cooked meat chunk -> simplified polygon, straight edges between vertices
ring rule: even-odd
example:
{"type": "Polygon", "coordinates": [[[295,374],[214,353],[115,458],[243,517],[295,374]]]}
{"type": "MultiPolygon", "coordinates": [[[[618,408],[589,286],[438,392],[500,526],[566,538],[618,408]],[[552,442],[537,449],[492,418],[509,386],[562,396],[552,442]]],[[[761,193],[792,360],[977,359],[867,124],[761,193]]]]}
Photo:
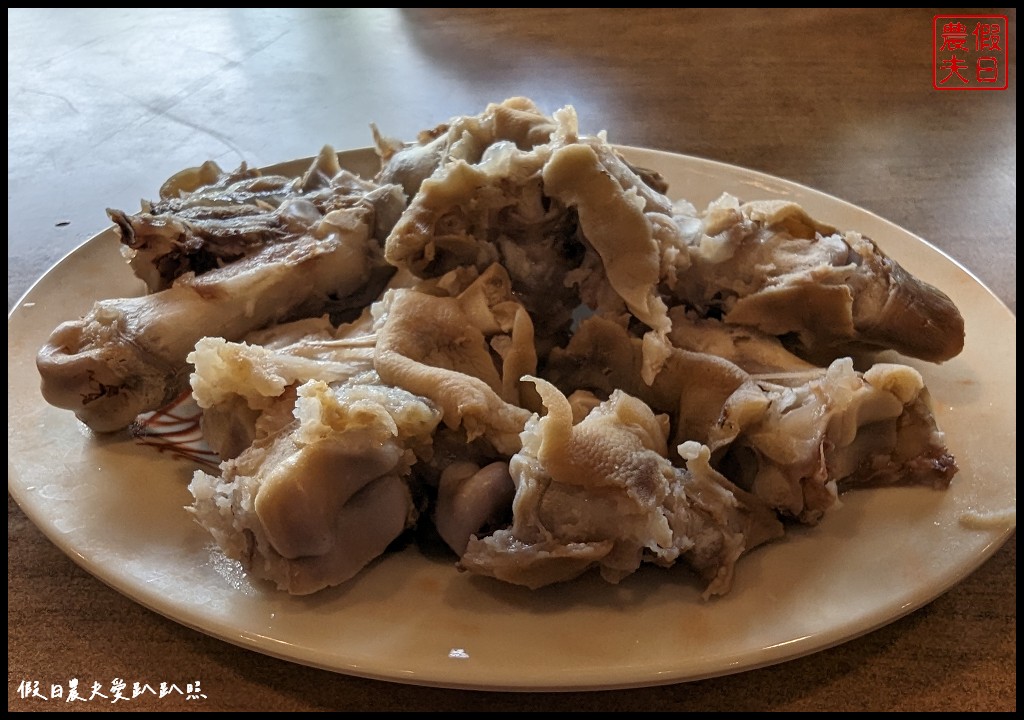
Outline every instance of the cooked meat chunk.
{"type": "Polygon", "coordinates": [[[727,476],[784,515],[808,523],[816,523],[833,504],[844,487],[885,484],[947,486],[957,467],[934,420],[919,372],[905,365],[879,363],[864,373],[857,373],[848,358],[834,361],[829,368],[802,373],[753,377],[731,396],[723,408],[719,423],[711,431],[707,442],[727,476]]]}
{"type": "Polygon", "coordinates": [[[308,201],[300,198],[283,202],[282,208],[302,206],[301,220],[286,239],[262,246],[257,252],[199,275],[190,272],[178,277],[169,288],[141,297],[98,301],[85,317],[59,325],[37,356],[44,398],[53,405],[70,409],[96,432],[112,432],[128,426],[140,412],[154,410],[171,401],[187,386],[188,369],[185,358],[199,340],[207,336],[238,340],[251,331],[291,319],[361,307],[381,289],[393,270],[382,263],[379,243],[373,238],[376,217],[372,205],[365,203],[321,213],[308,201]]]}
{"type": "Polygon", "coordinates": [[[482,272],[497,261],[504,267],[521,302],[535,322],[538,344],[543,352],[555,342],[563,340],[570,326],[572,313],[579,303],[576,293],[564,280],[583,258],[584,247],[575,237],[575,216],[543,194],[541,170],[550,150],[548,145],[522,150],[510,141],[500,141],[488,147],[476,164],[457,158],[438,168],[422,185],[384,244],[387,262],[425,278],[437,277],[460,267],[471,267],[482,272]]]}
{"type": "Polygon", "coordinates": [[[659,226],[650,219],[650,214],[667,210],[647,200],[636,190],[644,184],[632,178],[628,189],[624,189],[610,167],[624,173],[629,171],[612,153],[603,153],[604,158],[588,144],[569,144],[554,151],[544,170],[544,191],[578,212],[581,233],[601,258],[605,278],[635,317],[652,330],[644,338],[644,362],[642,373],[645,382],[650,383],[661,368],[670,346],[667,337],[671,327],[666,305],[656,291],[662,274],[662,254],[655,229],[659,226]]]}
{"type": "Polygon", "coordinates": [[[547,412],[544,417],[534,416],[523,431],[523,448],[508,464],[516,487],[511,528],[471,540],[459,563],[465,570],[534,588],[572,579],[591,567],[598,567],[606,581],[617,582],[634,571],[645,561],[668,567],[681,559],[689,562],[709,581],[707,592],[714,595],[728,591],[734,563],[743,552],[782,534],[782,526],[767,507],[738,490],[703,462],[694,462],[685,470],[673,466],[667,459],[667,418],[655,415],[644,403],[618,390],[575,426],[570,401],[548,382],[535,379],[547,412]]]}
{"type": "Polygon", "coordinates": [[[726,400],[747,380],[748,375],[734,364],[723,358],[705,353],[671,349],[653,383],[649,385],[643,380],[644,355],[643,340],[632,336],[621,324],[593,315],[582,322],[566,347],[553,349],[544,368],[544,377],[561,388],[584,389],[606,398],[618,389],[637,397],[657,412],[667,414],[670,421],[670,458],[677,444],[690,440],[706,443],[712,428],[716,426],[726,400]]]}
{"type": "Polygon", "coordinates": [[[443,421],[449,427],[464,427],[469,441],[481,435],[502,453],[511,453],[518,449],[520,432],[530,412],[520,406],[519,377],[535,366],[536,358],[532,356],[532,326],[528,315],[516,301],[512,300],[507,275],[496,265],[457,297],[440,297],[408,289],[392,290],[383,298],[378,323],[378,339],[374,364],[377,371],[385,382],[430,399],[443,409],[443,421]],[[499,370],[488,339],[505,337],[506,352],[499,370]]]}
{"type": "Polygon", "coordinates": [[[121,236],[122,250],[136,275],[145,282],[150,293],[166,289],[179,277],[189,272],[198,275],[258,252],[266,245],[289,241],[306,232],[325,215],[336,210],[365,207],[373,210],[374,235],[382,242],[406,205],[398,186],[373,184],[340,167],[335,150],[326,145],[302,176],[265,175],[242,164],[235,172],[225,173],[212,161],[176,174],[163,185],[159,202],[143,202],[142,212],[131,214],[109,208],[107,212],[121,236]]]}
{"type": "Polygon", "coordinates": [[[726,323],[747,326],[791,340],[795,352],[816,361],[830,361],[865,348],[892,349],[909,356],[935,362],[947,360],[961,352],[964,340],[963,317],[944,293],[911,275],[869,239],[852,230],[841,233],[811,218],[798,204],[782,201],[740,202],[727,195],[712,203],[699,218],[676,219],[690,230],[691,266],[674,290],[676,297],[703,313],[718,313],[726,323]]]}
{"type": "Polygon", "coordinates": [[[514,97],[499,103],[490,104],[480,115],[455,117],[449,123],[421,133],[417,144],[407,146],[402,141],[386,138],[374,127],[374,135],[378,151],[383,161],[383,167],[377,178],[383,184],[399,183],[409,198],[414,198],[421,189],[421,184],[439,168],[454,160],[461,160],[471,164],[478,163],[487,148],[497,143],[510,143],[523,151],[547,143],[556,127],[552,119],[544,115],[532,101],[526,98],[514,97]]]}
{"type": "Polygon", "coordinates": [[[241,561],[254,575],[273,581],[278,587],[293,594],[308,594],[346,581],[382,553],[417,518],[417,508],[405,479],[415,458],[412,445],[427,443],[440,415],[428,401],[376,381],[372,372],[333,386],[315,379],[298,386],[291,424],[259,439],[236,458],[222,463],[219,477],[197,470],[189,489],[195,498],[191,511],[229,556],[241,561]]]}
{"type": "MultiPolygon", "coordinates": [[[[727,334],[716,337],[722,356],[673,349],[652,386],[641,381],[642,343],[617,324],[596,316],[583,321],[567,348],[552,351],[544,374],[559,386],[582,388],[606,397],[617,389],[632,393],[656,410],[668,414],[674,446],[689,440],[708,445],[714,454],[714,466],[733,482],[751,492],[783,515],[809,523],[817,522],[836,500],[840,489],[869,485],[947,485],[956,469],[937,425],[920,374],[909,366],[879,362],[864,373],[855,372],[850,359],[837,360],[826,370],[797,361],[792,364],[770,343],[754,333],[754,342],[770,348],[770,362],[782,361],[782,370],[751,375],[725,358],[736,353],[725,341],[752,336],[727,334]]],[[[749,346],[739,351],[749,358],[749,346]]]]}
{"type": "Polygon", "coordinates": [[[193,396],[203,410],[202,425],[207,444],[224,460],[234,458],[260,437],[289,422],[295,399],[294,388],[310,380],[338,383],[372,371],[375,337],[370,312],[366,311],[357,321],[335,328],[326,317],[308,319],[280,325],[247,335],[243,343],[231,343],[222,338],[207,337],[199,341],[187,358],[193,369],[190,379],[193,396]]]}
{"type": "Polygon", "coordinates": [[[673,328],[669,338],[674,346],[684,350],[715,356],[727,360],[750,374],[789,372],[798,372],[813,369],[815,365],[789,351],[777,337],[746,326],[728,324],[712,318],[694,318],[681,306],[676,306],[669,312],[673,328]]]}
{"type": "Polygon", "coordinates": [[[439,535],[456,554],[461,556],[473,536],[486,534],[497,526],[507,524],[515,491],[515,485],[509,472],[508,463],[500,461],[490,463],[483,468],[472,462],[461,461],[452,464],[441,474],[434,518],[434,523],[439,535]]]}

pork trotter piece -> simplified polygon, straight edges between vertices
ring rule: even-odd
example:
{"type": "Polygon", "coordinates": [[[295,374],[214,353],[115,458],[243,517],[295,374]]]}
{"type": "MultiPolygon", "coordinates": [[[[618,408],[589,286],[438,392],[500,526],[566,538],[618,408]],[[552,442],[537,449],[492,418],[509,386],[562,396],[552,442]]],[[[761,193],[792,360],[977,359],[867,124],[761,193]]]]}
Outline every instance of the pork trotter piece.
{"type": "Polygon", "coordinates": [[[235,340],[258,328],[297,317],[319,315],[331,304],[344,303],[346,298],[357,306],[368,284],[382,284],[379,244],[372,238],[371,211],[359,208],[332,212],[322,218],[312,231],[288,242],[269,245],[256,254],[198,276],[184,275],[166,290],[140,297],[98,301],[85,317],[59,325],[37,355],[43,397],[53,405],[74,411],[80,420],[97,432],[113,432],[128,426],[139,413],[160,408],[187,387],[189,369],[185,359],[200,339],[211,336],[235,340]]]}

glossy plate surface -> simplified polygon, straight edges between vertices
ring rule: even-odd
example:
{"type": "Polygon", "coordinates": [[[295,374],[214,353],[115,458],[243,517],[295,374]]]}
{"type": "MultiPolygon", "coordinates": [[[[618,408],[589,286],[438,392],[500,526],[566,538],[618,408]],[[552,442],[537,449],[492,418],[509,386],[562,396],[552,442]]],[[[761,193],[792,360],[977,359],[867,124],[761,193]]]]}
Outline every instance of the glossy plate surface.
{"type": "MultiPolygon", "coordinates": [[[[143,605],[185,625],[252,650],[341,673],[431,686],[508,690],[598,689],[662,684],[739,672],[813,653],[871,631],[929,602],[972,572],[1004,543],[1015,526],[1016,320],[1010,311],[968,271],[916,236],[862,209],[799,185],[748,170],[684,156],[627,147],[629,159],[665,175],[673,197],[686,197],[699,207],[726,190],[743,199],[784,198],[801,202],[814,218],[870,236],[905,268],[949,294],[966,317],[967,341],[963,354],[940,366],[910,361],[924,376],[960,471],[948,492],[906,488],[854,492],[816,528],[800,530],[739,560],[732,593],[709,602],[700,599],[700,584],[682,567],[667,571],[648,567],[614,587],[591,575],[569,584],[532,591],[458,573],[451,557],[410,547],[378,560],[347,585],[304,598],[291,598],[250,579],[212,547],[209,536],[184,512],[193,465],[122,437],[96,438],[68,412],[47,406],[40,395],[33,356],[56,325],[85,313],[95,299],[140,294],[142,287],[121,260],[113,230],[100,233],[63,259],[30,290],[9,316],[9,490],[28,516],[59,547],[90,573],[143,605]]],[[[347,165],[371,173],[375,157],[367,150],[343,153],[347,165]]]]}

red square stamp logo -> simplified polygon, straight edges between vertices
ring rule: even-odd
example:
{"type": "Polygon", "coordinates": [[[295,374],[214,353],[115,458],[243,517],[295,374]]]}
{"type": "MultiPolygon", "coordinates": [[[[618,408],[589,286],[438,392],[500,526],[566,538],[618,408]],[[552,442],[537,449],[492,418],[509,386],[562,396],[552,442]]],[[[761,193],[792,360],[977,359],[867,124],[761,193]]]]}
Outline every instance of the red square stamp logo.
{"type": "Polygon", "coordinates": [[[935,15],[933,21],[933,87],[937,90],[1004,90],[1008,88],[1008,18],[1001,15],[935,15]]]}

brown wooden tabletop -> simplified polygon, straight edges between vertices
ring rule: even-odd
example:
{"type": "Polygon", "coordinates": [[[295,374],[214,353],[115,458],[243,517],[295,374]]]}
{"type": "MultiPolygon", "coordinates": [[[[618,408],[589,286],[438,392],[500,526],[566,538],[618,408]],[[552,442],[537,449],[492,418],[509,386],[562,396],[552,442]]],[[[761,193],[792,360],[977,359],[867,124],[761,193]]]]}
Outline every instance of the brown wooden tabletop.
{"type": "MultiPolygon", "coordinates": [[[[934,89],[932,10],[176,10],[9,10],[8,252],[10,312],[31,284],[66,253],[107,226],[105,207],[134,208],[173,172],[211,158],[229,167],[244,159],[257,166],[313,154],[326,142],[339,149],[370,145],[369,122],[401,138],[514,95],[527,95],[548,111],[572,103],[586,128],[608,131],[610,141],[699,156],[783,177],[845,199],[923,237],[970,270],[1015,314],[1016,307],[1016,10],[961,10],[961,15],[1007,15],[1008,89],[953,92],[934,89]]],[[[1016,535],[974,573],[926,606],[873,632],[833,648],[766,668],[692,682],[622,690],[561,693],[504,693],[420,687],[348,676],[278,660],[204,635],[147,610],[89,575],[47,540],[8,496],[9,710],[306,710],[608,710],[1016,710],[1016,535]],[[99,699],[75,704],[24,696],[25,682],[66,685],[70,677],[91,681],[201,681],[204,698],[152,697],[114,704],[99,699]]],[[[1015,425],[999,429],[1015,444],[1015,425]]]]}

